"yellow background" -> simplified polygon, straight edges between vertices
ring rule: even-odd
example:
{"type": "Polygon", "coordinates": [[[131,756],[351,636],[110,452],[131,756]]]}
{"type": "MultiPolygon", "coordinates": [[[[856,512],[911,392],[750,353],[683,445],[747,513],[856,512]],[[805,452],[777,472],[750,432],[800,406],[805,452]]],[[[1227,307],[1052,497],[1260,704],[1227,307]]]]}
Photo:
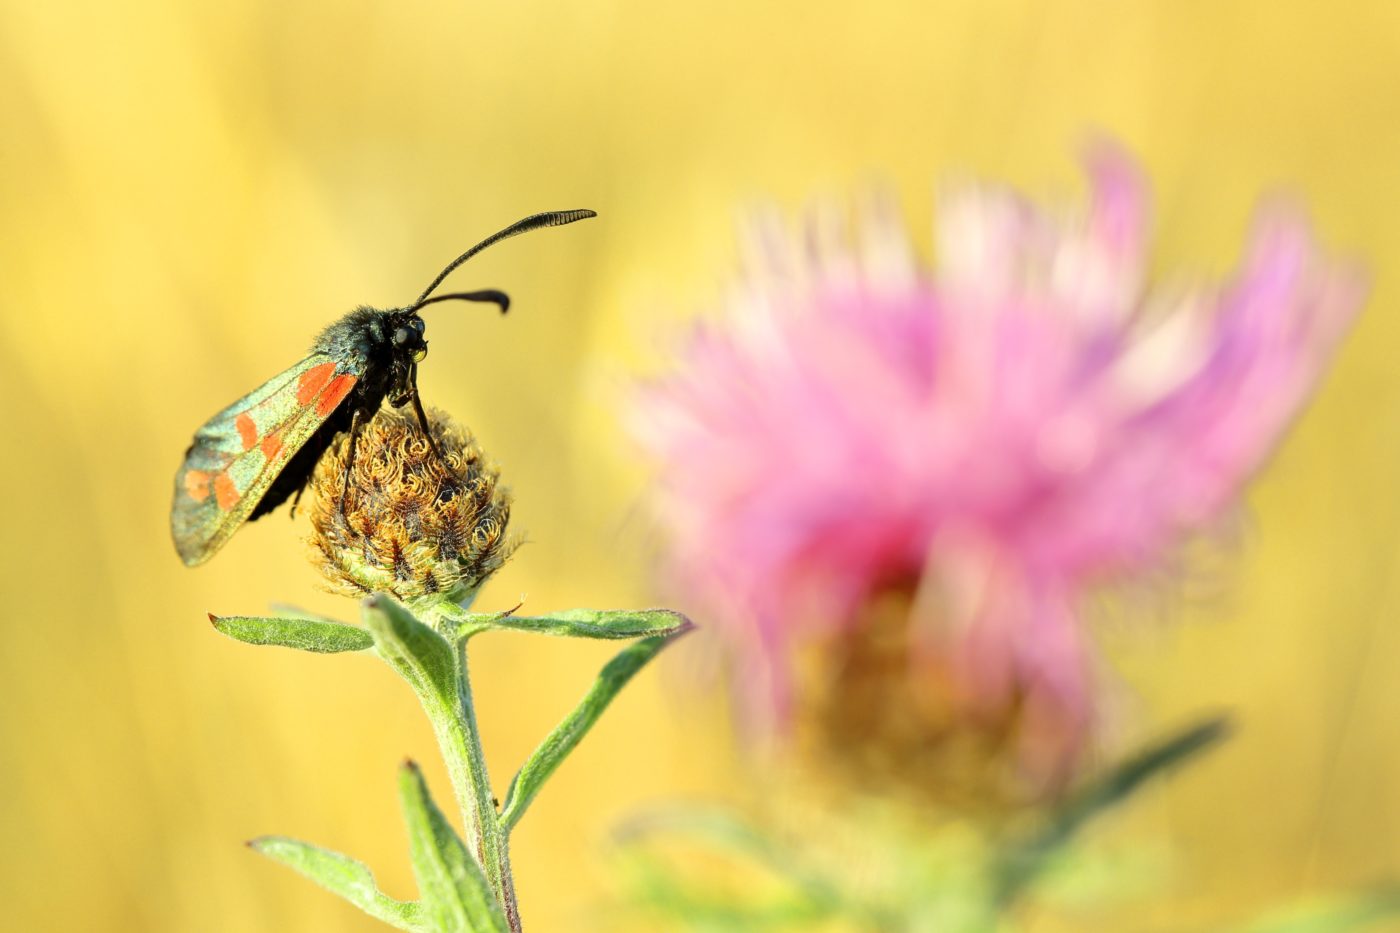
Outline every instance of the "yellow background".
{"type": "MultiPolygon", "coordinates": [[[[0,352],[3,635],[0,662],[0,912],[9,930],[375,930],[350,908],[238,845],[264,831],[297,835],[367,859],[391,894],[413,892],[393,791],[395,764],[406,754],[425,761],[440,797],[448,793],[428,731],[406,688],[372,660],[246,648],[213,634],[204,612],[255,612],[278,599],[348,616],[353,606],[321,594],[300,550],[304,525],[279,514],[245,529],[211,565],[189,572],[175,558],[166,527],[172,474],[194,428],[212,412],[296,359],[320,327],[358,302],[401,304],[474,239],[533,210],[594,207],[600,220],[511,242],[476,259],[453,282],[509,289],[517,305],[508,319],[450,304],[430,313],[424,394],[474,427],[517,491],[516,523],[532,540],[486,592],[482,607],[648,604],[646,534],[635,509],[642,478],[619,453],[612,388],[670,323],[705,305],[728,270],[734,209],[758,195],[788,203],[878,177],[894,184],[926,243],[932,183],[951,170],[995,175],[1047,194],[1075,190],[1074,149],[1088,130],[1111,132],[1143,158],[1159,197],[1157,267],[1221,271],[1234,259],[1256,196],[1282,185],[1307,199],[1325,242],[1368,260],[1375,291],[1320,394],[1253,492],[1238,554],[1204,587],[1182,586],[1141,632],[1114,638],[1134,695],[1130,737],[1221,706],[1238,712],[1239,737],[1103,832],[1172,847],[1176,867],[1156,906],[1131,916],[1160,926],[1242,916],[1270,902],[1400,874],[1399,703],[1400,348],[1400,4],[1380,3],[596,3],[5,1],[0,6],[0,352]]],[[[525,919],[533,930],[589,928],[609,883],[601,853],[607,828],[636,803],[731,792],[738,777],[712,693],[671,690],[654,669],[640,678],[540,797],[512,847],[525,919]]],[[[488,751],[500,784],[607,656],[600,647],[499,635],[477,652],[476,676],[488,751]]],[[[659,672],[684,677],[699,641],[677,650],[659,672]]]]}

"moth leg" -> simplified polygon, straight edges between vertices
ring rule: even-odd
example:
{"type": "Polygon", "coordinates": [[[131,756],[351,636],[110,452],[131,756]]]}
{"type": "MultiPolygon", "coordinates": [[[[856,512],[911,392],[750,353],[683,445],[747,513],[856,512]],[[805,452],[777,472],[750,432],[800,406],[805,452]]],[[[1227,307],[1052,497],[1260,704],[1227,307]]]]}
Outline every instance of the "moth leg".
{"type": "Polygon", "coordinates": [[[441,460],[442,454],[430,429],[418,390],[416,382],[417,366],[415,362],[411,367],[410,380],[412,391],[412,400],[417,419],[424,434],[427,439],[434,454],[441,460]]]}
{"type": "Polygon", "coordinates": [[[304,481],[297,489],[292,500],[290,511],[290,517],[294,520],[300,499],[308,483],[304,481]]]}
{"type": "MultiPolygon", "coordinates": [[[[294,520],[301,497],[311,480],[312,471],[308,471],[297,488],[292,500],[289,517],[294,520]]],[[[323,433],[319,432],[311,439],[318,449],[317,460],[327,447],[323,433]]]]}
{"type": "Polygon", "coordinates": [[[352,414],[352,421],[350,429],[350,436],[346,466],[342,491],[339,502],[339,511],[342,517],[346,518],[345,505],[348,494],[348,489],[355,459],[356,445],[361,422],[361,412],[357,407],[352,414]]]}

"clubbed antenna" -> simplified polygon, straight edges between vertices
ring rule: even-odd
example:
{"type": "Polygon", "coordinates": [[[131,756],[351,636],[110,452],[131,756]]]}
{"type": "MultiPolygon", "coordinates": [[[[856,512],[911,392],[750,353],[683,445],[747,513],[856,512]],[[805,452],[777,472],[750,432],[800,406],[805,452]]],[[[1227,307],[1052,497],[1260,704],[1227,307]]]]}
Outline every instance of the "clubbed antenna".
{"type": "Polygon", "coordinates": [[[510,305],[509,296],[504,292],[494,289],[485,289],[466,293],[451,293],[434,296],[430,298],[422,299],[409,308],[410,311],[416,311],[427,305],[452,300],[493,303],[497,305],[502,313],[506,313],[510,305]]]}
{"type": "Polygon", "coordinates": [[[560,226],[596,216],[595,211],[584,209],[577,210],[540,213],[527,217],[488,237],[465,252],[454,260],[435,278],[414,303],[412,307],[420,307],[449,274],[466,261],[484,249],[500,241],[522,233],[546,227],[560,226]]]}

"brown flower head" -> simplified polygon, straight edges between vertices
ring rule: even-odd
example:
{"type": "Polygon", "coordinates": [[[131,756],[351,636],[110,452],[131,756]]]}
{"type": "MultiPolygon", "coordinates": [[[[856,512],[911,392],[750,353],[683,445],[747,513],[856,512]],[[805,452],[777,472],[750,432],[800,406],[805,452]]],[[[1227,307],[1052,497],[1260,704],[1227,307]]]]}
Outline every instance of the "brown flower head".
{"type": "Polygon", "coordinates": [[[1076,729],[1084,726],[1071,718],[1048,716],[1045,702],[1027,702],[1025,686],[1013,683],[991,700],[967,692],[959,673],[966,659],[943,649],[921,633],[913,586],[893,584],[872,595],[860,609],[852,625],[813,641],[800,657],[798,697],[793,716],[800,748],[809,760],[862,787],[992,819],[1059,798],[1074,775],[1085,740],[1076,729]]]}
{"type": "Polygon", "coordinates": [[[509,491],[499,483],[499,470],[487,459],[472,437],[439,411],[428,411],[429,427],[442,455],[435,453],[411,411],[383,409],[361,429],[342,512],[341,499],[346,480],[349,435],[341,434],[320,460],[312,478],[312,557],[335,591],[352,596],[385,591],[406,602],[427,599],[465,602],[510,555],[517,543],[506,534],[511,502],[509,491]]]}

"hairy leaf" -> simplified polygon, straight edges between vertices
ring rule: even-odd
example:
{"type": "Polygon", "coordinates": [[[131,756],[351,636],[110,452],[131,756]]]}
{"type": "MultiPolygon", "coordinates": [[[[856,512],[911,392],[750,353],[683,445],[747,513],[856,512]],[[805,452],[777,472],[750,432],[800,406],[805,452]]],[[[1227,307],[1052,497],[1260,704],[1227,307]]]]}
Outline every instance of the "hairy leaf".
{"type": "Polygon", "coordinates": [[[449,605],[433,607],[438,614],[443,631],[452,633],[459,639],[492,629],[529,632],[557,636],[609,640],[621,640],[678,633],[692,626],[681,613],[664,609],[616,610],[569,609],[538,616],[516,615],[514,609],[501,612],[474,613],[449,605]]]}
{"type": "Polygon", "coordinates": [[[401,930],[425,932],[428,928],[422,923],[420,905],[415,902],[403,902],[391,898],[379,891],[370,871],[365,865],[344,855],[287,837],[267,836],[249,841],[248,846],[263,855],[287,866],[358,907],[371,916],[401,930]]]}
{"type": "Polygon", "coordinates": [[[569,637],[616,640],[676,634],[690,627],[691,623],[680,613],[667,609],[612,610],[570,609],[543,616],[492,615],[482,614],[476,615],[490,627],[569,637]]]}
{"type": "Polygon", "coordinates": [[[406,679],[425,702],[430,696],[449,710],[456,703],[456,674],[453,648],[438,632],[421,622],[408,610],[392,598],[382,595],[368,597],[362,604],[364,621],[381,656],[406,679]]]}
{"type": "Polygon", "coordinates": [[[401,769],[399,785],[401,802],[410,841],[410,851],[424,911],[432,929],[441,933],[507,933],[506,920],[481,868],[432,800],[420,771],[412,761],[401,769]]]}
{"type": "Polygon", "coordinates": [[[370,633],[361,628],[321,619],[280,617],[218,616],[211,613],[208,618],[218,631],[236,640],[255,645],[274,645],[318,653],[335,653],[365,650],[374,644],[370,633]]]}
{"type": "Polygon", "coordinates": [[[602,669],[592,687],[575,708],[541,743],[524,763],[510,785],[500,819],[502,825],[508,832],[518,822],[547,779],[584,737],[617,694],[635,674],[667,645],[693,626],[682,618],[680,622],[669,634],[648,637],[622,650],[602,669]]]}

